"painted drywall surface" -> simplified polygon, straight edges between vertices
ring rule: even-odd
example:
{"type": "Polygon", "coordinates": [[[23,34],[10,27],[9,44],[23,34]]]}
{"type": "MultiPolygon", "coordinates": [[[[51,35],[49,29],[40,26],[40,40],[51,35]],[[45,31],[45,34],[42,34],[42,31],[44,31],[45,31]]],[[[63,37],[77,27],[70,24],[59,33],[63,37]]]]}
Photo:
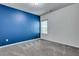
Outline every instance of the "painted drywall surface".
{"type": "Polygon", "coordinates": [[[0,46],[1,46],[5,45],[19,42],[23,41],[30,40],[37,38],[41,37],[40,36],[40,17],[36,15],[35,15],[25,12],[15,9],[2,5],[0,5],[0,46]]]}
{"type": "Polygon", "coordinates": [[[57,42],[63,44],[70,45],[71,46],[78,47],[79,49],[79,4],[73,4],[73,5],[63,8],[54,12],[52,12],[48,14],[41,16],[41,21],[45,19],[48,19],[48,34],[46,35],[42,34],[41,37],[42,38],[50,41],[57,42]]]}

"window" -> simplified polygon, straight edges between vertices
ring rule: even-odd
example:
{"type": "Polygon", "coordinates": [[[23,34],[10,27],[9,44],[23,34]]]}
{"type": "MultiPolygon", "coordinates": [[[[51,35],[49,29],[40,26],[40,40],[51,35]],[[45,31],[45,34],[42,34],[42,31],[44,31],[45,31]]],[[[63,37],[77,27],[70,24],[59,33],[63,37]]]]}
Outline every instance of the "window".
{"type": "Polygon", "coordinates": [[[47,20],[43,20],[45,21],[41,21],[41,34],[47,34],[47,20]]]}

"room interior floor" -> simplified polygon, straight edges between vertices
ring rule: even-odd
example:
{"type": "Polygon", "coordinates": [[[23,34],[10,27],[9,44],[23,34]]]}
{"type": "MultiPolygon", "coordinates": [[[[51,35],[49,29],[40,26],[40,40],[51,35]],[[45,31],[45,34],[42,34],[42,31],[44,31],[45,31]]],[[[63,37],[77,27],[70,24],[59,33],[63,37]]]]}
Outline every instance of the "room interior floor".
{"type": "Polygon", "coordinates": [[[0,56],[79,56],[79,48],[76,48],[65,45],[59,44],[54,42],[50,42],[46,40],[40,39],[39,40],[35,40],[30,42],[18,44],[6,47],[2,48],[0,48],[0,56]]]}

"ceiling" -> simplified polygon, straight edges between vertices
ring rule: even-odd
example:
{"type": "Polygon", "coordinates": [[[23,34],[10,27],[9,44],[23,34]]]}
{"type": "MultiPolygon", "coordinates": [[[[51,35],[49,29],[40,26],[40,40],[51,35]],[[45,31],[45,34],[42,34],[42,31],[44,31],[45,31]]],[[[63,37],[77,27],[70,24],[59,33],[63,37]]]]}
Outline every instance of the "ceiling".
{"type": "Polygon", "coordinates": [[[43,15],[51,11],[54,11],[67,6],[71,5],[73,3],[39,3],[39,5],[35,5],[32,3],[5,3],[2,5],[7,5],[7,6],[15,8],[21,10],[32,13],[38,15],[43,15]]]}

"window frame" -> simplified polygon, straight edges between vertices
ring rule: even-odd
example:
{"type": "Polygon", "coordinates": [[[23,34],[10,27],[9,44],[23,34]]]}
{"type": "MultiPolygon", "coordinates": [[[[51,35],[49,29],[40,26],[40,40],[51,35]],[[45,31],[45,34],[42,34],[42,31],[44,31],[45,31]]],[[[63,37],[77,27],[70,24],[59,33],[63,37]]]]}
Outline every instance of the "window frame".
{"type": "Polygon", "coordinates": [[[41,34],[48,34],[48,19],[45,19],[41,21],[41,34]],[[47,29],[46,27],[46,33],[43,33],[42,30],[42,22],[45,22],[46,20],[46,25],[47,29]]]}

